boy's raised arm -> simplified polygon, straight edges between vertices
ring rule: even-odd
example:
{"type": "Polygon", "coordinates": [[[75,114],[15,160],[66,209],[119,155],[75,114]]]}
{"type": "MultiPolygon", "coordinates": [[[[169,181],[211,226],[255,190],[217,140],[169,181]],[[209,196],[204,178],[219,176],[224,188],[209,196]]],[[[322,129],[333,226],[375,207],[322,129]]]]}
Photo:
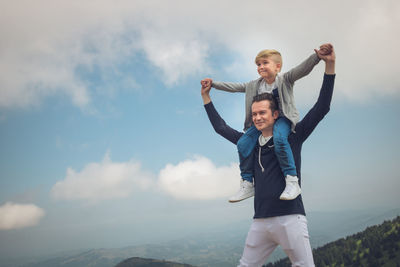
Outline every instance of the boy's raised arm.
{"type": "Polygon", "coordinates": [[[202,86],[210,86],[215,88],[216,89],[228,92],[234,92],[232,93],[239,92],[245,92],[246,87],[246,83],[223,82],[214,81],[210,78],[204,78],[201,82],[202,86]]]}
{"type": "Polygon", "coordinates": [[[319,49],[314,49],[315,53],[310,56],[304,61],[284,74],[284,78],[289,82],[293,84],[294,82],[307,75],[308,75],[319,62],[321,58],[322,55],[328,54],[330,53],[330,49],[332,49],[332,45],[330,44],[322,44],[319,49]]]}
{"type": "Polygon", "coordinates": [[[318,53],[315,53],[310,56],[304,61],[297,66],[293,68],[287,72],[283,75],[284,79],[288,81],[289,83],[294,84],[294,82],[307,75],[311,72],[314,67],[315,66],[319,63],[320,59],[317,54],[318,53]]]}
{"type": "Polygon", "coordinates": [[[231,93],[240,92],[245,92],[246,87],[246,83],[242,83],[226,82],[217,82],[213,81],[212,83],[212,87],[213,87],[216,89],[228,92],[233,92],[231,93]]]}

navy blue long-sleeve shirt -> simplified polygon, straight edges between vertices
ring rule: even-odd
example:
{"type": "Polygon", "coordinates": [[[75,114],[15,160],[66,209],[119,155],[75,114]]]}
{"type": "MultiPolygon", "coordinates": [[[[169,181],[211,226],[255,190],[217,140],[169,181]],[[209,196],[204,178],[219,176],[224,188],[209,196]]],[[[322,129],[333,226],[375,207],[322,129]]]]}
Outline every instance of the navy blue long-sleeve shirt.
{"type": "MultiPolygon", "coordinates": [[[[255,211],[254,218],[264,218],[294,214],[300,214],[305,215],[304,207],[301,195],[293,200],[280,200],[279,197],[285,187],[285,180],[278,161],[276,157],[273,145],[273,137],[263,146],[257,145],[253,154],[255,158],[254,163],[254,178],[255,186],[254,209],[255,211]],[[264,169],[262,172],[261,164],[264,169]]],[[[299,181],[301,184],[301,153],[302,145],[325,115],[329,112],[334,86],[335,75],[329,75],[325,74],[320,92],[319,97],[316,103],[301,121],[296,125],[295,132],[289,135],[288,140],[291,146],[296,166],[299,181]]],[[[204,106],[215,131],[222,136],[236,145],[243,133],[228,126],[215,109],[214,105],[210,102],[204,106]]]]}

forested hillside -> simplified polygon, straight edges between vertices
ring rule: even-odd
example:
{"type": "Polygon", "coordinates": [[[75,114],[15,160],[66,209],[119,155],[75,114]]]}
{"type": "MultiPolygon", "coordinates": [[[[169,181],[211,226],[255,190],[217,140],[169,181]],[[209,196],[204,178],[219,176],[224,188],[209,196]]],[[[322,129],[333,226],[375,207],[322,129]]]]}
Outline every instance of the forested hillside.
{"type": "MultiPolygon", "coordinates": [[[[362,266],[400,267],[400,216],[390,221],[386,221],[380,225],[368,227],[363,231],[327,244],[313,251],[315,265],[320,267],[329,266],[358,267],[362,266]]],[[[286,258],[264,266],[268,267],[287,267],[291,266],[290,261],[286,258]]]]}
{"type": "Polygon", "coordinates": [[[115,267],[194,267],[194,266],[186,264],[172,262],[168,261],[151,259],[146,259],[137,257],[134,257],[127,259],[116,265],[115,267]]]}

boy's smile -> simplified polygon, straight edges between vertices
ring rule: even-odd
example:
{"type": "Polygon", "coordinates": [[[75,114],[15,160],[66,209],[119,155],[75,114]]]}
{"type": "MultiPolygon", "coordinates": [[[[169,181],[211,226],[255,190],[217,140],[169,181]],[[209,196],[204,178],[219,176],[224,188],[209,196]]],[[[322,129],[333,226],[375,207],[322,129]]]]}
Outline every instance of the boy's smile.
{"type": "Polygon", "coordinates": [[[269,57],[265,57],[260,59],[257,61],[257,70],[260,76],[268,82],[266,83],[272,83],[275,79],[276,75],[279,73],[281,65],[277,63],[270,58],[269,57]]]}

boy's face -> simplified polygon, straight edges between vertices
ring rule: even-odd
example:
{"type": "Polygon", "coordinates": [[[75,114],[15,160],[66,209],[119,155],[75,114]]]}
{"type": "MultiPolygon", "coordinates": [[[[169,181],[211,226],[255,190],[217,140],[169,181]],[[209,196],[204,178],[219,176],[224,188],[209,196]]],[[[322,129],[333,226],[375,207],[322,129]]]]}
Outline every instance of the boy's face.
{"type": "Polygon", "coordinates": [[[257,70],[260,76],[268,81],[268,80],[272,80],[273,81],[278,73],[279,73],[281,65],[280,63],[277,63],[269,57],[261,57],[257,62],[257,70]]]}

